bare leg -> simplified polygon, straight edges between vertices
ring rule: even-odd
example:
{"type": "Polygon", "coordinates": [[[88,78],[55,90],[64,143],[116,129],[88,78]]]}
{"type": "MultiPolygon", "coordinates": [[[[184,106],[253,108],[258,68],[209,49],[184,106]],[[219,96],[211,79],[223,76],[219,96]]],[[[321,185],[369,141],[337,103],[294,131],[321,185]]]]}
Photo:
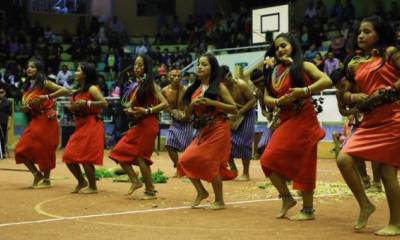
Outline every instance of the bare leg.
{"type": "MultiPolygon", "coordinates": [[[[169,156],[173,163],[173,167],[176,168],[177,164],[179,158],[177,150],[169,146],[166,146],[167,151],[169,156]]],[[[176,172],[174,176],[174,177],[177,176],[176,172]]]]}
{"type": "Polygon", "coordinates": [[[152,182],[151,171],[150,166],[146,163],[144,159],[140,158],[138,158],[138,165],[140,169],[142,176],[143,176],[145,185],[146,191],[154,191],[154,186],[152,182]]]}
{"type": "Polygon", "coordinates": [[[282,207],[280,213],[275,217],[278,218],[284,218],[289,210],[291,208],[295,206],[297,202],[294,199],[290,193],[285,179],[275,173],[270,173],[269,178],[271,182],[277,190],[279,194],[282,199],[282,207]]]}
{"type": "Polygon", "coordinates": [[[400,186],[397,177],[397,169],[392,166],[382,164],[381,167],[382,181],[384,186],[388,204],[390,212],[390,217],[389,224],[380,230],[376,232],[377,235],[388,236],[400,235],[400,200],[399,202],[400,196],[400,186]]]}
{"type": "Polygon", "coordinates": [[[95,168],[93,164],[83,164],[83,167],[86,174],[87,178],[89,182],[89,187],[82,190],[82,193],[88,194],[92,194],[97,193],[97,189],[95,172],[95,168]]]}
{"type": "Polygon", "coordinates": [[[367,173],[365,161],[358,159],[357,162],[357,167],[363,183],[365,189],[367,189],[371,187],[370,180],[370,178],[367,173]]]}
{"type": "Polygon", "coordinates": [[[70,171],[78,181],[78,185],[75,188],[71,193],[78,193],[80,190],[88,185],[87,181],[85,179],[82,174],[79,164],[77,164],[67,163],[67,166],[70,171]]]}
{"type": "Polygon", "coordinates": [[[370,192],[382,192],[381,179],[381,173],[382,175],[381,168],[381,164],[377,162],[371,162],[372,169],[373,175],[373,181],[372,186],[370,190],[370,192]]]}
{"type": "Polygon", "coordinates": [[[361,183],[361,180],[357,172],[356,165],[356,159],[347,154],[340,153],[337,159],[337,164],[339,168],[344,179],[354,195],[360,207],[360,212],[359,217],[355,226],[354,227],[357,231],[365,227],[368,221],[369,216],[375,211],[375,206],[371,203],[366,194],[361,183]]]}
{"type": "Polygon", "coordinates": [[[142,187],[142,182],[141,184],[138,178],[131,165],[129,164],[120,163],[120,164],[122,168],[128,176],[131,182],[131,186],[130,189],[127,194],[128,195],[132,194],[134,191],[142,187]]]}
{"type": "Polygon", "coordinates": [[[220,175],[218,175],[213,179],[212,184],[215,196],[215,200],[213,204],[210,207],[210,209],[215,210],[224,209],[225,207],[225,205],[223,197],[223,184],[220,175]]]}
{"type": "Polygon", "coordinates": [[[178,160],[178,155],[177,150],[169,146],[166,146],[167,151],[169,156],[173,163],[174,168],[176,167],[178,160]]]}
{"type": "Polygon", "coordinates": [[[34,187],[35,186],[43,179],[43,176],[32,162],[28,161],[27,160],[24,164],[29,170],[32,174],[34,178],[32,186],[34,187]]]}
{"type": "Polygon", "coordinates": [[[205,199],[209,196],[209,193],[208,193],[199,179],[190,179],[196,190],[197,194],[197,195],[195,199],[192,204],[192,208],[194,208],[200,205],[201,201],[205,199]]]}
{"type": "Polygon", "coordinates": [[[243,169],[243,175],[236,180],[243,181],[249,181],[250,179],[249,175],[250,159],[242,159],[243,169]]]}
{"type": "Polygon", "coordinates": [[[231,172],[232,171],[238,172],[238,170],[234,160],[234,158],[231,158],[228,162],[231,172]]]}

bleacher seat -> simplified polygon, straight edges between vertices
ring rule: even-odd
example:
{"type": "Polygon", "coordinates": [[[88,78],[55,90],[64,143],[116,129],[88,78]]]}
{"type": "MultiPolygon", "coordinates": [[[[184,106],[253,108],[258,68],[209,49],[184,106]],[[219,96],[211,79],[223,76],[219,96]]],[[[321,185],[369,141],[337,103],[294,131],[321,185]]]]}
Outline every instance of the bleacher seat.
{"type": "Polygon", "coordinates": [[[63,50],[63,52],[67,51],[71,46],[70,44],[61,44],[61,46],[63,50]]]}
{"type": "Polygon", "coordinates": [[[99,71],[104,71],[105,67],[105,63],[101,62],[98,62],[96,66],[96,70],[99,71]]]}
{"type": "Polygon", "coordinates": [[[61,60],[62,61],[71,61],[72,60],[72,56],[70,54],[63,52],[63,54],[62,52],[60,56],[61,60]]]}

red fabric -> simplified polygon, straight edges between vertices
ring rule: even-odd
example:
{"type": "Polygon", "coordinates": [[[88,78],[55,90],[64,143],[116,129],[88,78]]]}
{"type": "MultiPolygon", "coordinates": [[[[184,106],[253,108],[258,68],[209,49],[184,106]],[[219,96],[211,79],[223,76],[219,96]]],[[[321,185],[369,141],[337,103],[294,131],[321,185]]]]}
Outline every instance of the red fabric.
{"type": "MultiPolygon", "coordinates": [[[[147,115],[140,119],[139,119],[137,123],[127,131],[125,135],[121,138],[111,151],[109,157],[115,161],[120,162],[132,164],[137,164],[137,157],[144,159],[148,165],[152,164],[151,156],[154,148],[155,140],[159,132],[159,124],[157,119],[155,115],[147,115]]],[[[144,107],[154,106],[160,103],[157,98],[153,98],[148,100],[144,107]]],[[[129,98],[134,98],[135,94],[133,93],[129,98]]],[[[140,105],[134,104],[133,108],[134,107],[140,107],[140,105]]]]}
{"type": "MultiPolygon", "coordinates": [[[[294,113],[290,110],[282,110],[280,115],[281,123],[279,127],[273,132],[271,139],[260,159],[261,166],[264,172],[267,176],[273,172],[283,177],[293,180],[293,188],[302,191],[311,191],[315,189],[316,177],[317,155],[317,143],[325,136],[325,132],[320,128],[313,105],[309,99],[304,99],[305,102],[303,107],[298,113],[294,113]]],[[[290,87],[290,76],[289,74],[281,81],[283,81],[279,88],[274,90],[279,97],[287,93],[290,87]]],[[[305,78],[306,86],[312,83],[306,74],[305,78]]]]}
{"type": "MultiPolygon", "coordinates": [[[[217,117],[215,124],[210,124],[200,130],[199,131],[197,136],[181,155],[178,162],[177,171],[180,176],[187,176],[188,178],[205,180],[211,182],[217,175],[221,176],[222,180],[229,180],[234,179],[238,173],[228,170],[227,165],[229,158],[230,160],[231,146],[231,132],[229,123],[223,117],[217,117]]],[[[201,87],[193,93],[192,100],[198,97],[201,93],[201,87]]],[[[202,106],[196,107],[195,112],[201,112],[202,106]]],[[[213,113],[218,115],[218,110],[213,113]]]]}
{"type": "MultiPolygon", "coordinates": [[[[90,164],[101,165],[103,164],[104,146],[104,130],[103,121],[95,117],[100,113],[100,109],[86,107],[76,116],[75,125],[76,129],[70,138],[63,152],[63,161],[67,163],[84,164],[90,164]],[[87,116],[78,116],[83,114],[87,116]]],[[[84,93],[78,94],[73,97],[72,102],[80,100],[94,100],[90,93],[84,93]]]]}
{"type": "MultiPolygon", "coordinates": [[[[375,161],[400,168],[400,104],[395,103],[391,104],[384,104],[365,114],[361,123],[355,132],[350,138],[342,150],[343,152],[365,160],[375,161]]],[[[380,67],[381,59],[376,60],[364,63],[359,66],[356,73],[355,79],[360,91],[369,95],[379,89],[389,86],[393,87],[395,82],[400,78],[400,73],[394,66],[387,62],[384,66],[380,67]]]]}
{"type": "MultiPolygon", "coordinates": [[[[56,167],[56,156],[55,152],[59,142],[59,127],[55,111],[53,109],[54,102],[51,100],[46,100],[40,106],[32,108],[31,116],[31,120],[21,136],[19,141],[16,146],[15,151],[15,155],[16,163],[19,164],[31,161],[39,166],[40,171],[48,171],[56,167]]],[[[48,94],[48,92],[42,89],[34,89],[23,92],[23,100],[27,103],[38,97],[40,95],[48,94]]]]}

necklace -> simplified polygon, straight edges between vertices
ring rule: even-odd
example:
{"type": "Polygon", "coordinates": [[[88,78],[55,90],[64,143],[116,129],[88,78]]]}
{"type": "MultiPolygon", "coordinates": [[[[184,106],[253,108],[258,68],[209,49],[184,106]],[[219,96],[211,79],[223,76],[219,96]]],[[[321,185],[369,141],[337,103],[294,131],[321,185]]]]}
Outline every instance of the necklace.
{"type": "Polygon", "coordinates": [[[204,96],[205,93],[209,86],[210,85],[201,84],[201,96],[204,96]]]}
{"type": "Polygon", "coordinates": [[[283,82],[282,80],[286,77],[289,72],[290,68],[288,67],[286,68],[280,64],[281,65],[277,65],[273,70],[271,78],[272,78],[272,84],[273,88],[277,90],[280,89],[281,86],[283,82]]]}

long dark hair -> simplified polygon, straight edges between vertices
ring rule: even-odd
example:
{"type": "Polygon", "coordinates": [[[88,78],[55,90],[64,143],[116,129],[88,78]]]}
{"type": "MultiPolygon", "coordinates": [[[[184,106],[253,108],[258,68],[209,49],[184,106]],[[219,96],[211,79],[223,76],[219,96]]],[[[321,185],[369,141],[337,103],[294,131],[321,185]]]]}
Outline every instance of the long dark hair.
{"type": "MultiPolygon", "coordinates": [[[[212,99],[217,99],[219,91],[219,86],[222,77],[221,74],[218,61],[217,60],[214,55],[207,53],[202,55],[201,55],[198,61],[199,61],[201,57],[206,57],[211,67],[209,86],[204,95],[206,97],[212,99]]],[[[187,105],[191,102],[191,98],[195,90],[199,87],[201,83],[200,79],[197,76],[196,79],[187,89],[183,98],[183,102],[186,106],[187,105]]]]}
{"type": "Polygon", "coordinates": [[[144,75],[146,76],[135,76],[135,79],[139,77],[144,77],[143,81],[140,84],[139,88],[137,92],[137,98],[136,96],[137,103],[141,104],[145,104],[147,99],[148,99],[154,96],[155,92],[154,85],[154,81],[151,72],[151,62],[150,58],[146,55],[139,55],[135,58],[135,62],[138,58],[143,58],[144,70],[144,75]]]}
{"type": "MultiPolygon", "coordinates": [[[[290,34],[286,33],[281,33],[276,37],[274,41],[279,38],[283,38],[291,44],[292,48],[291,58],[294,60],[290,67],[290,71],[291,85],[293,87],[304,87],[304,77],[303,54],[301,46],[299,42],[295,37],[290,34]]],[[[271,87],[272,73],[272,69],[266,69],[265,64],[263,68],[264,69],[264,73],[267,91],[271,94],[274,94],[271,87]]],[[[275,57],[277,64],[283,63],[276,58],[276,48],[274,42],[269,49],[266,52],[264,57],[275,57]]]]}
{"type": "MultiPolygon", "coordinates": [[[[367,22],[371,23],[378,36],[378,40],[373,47],[373,48],[377,50],[376,54],[381,57],[382,57],[382,62],[380,67],[382,67],[386,60],[385,52],[386,54],[386,48],[390,46],[395,46],[395,33],[393,29],[387,21],[378,16],[370,16],[372,17],[367,17],[362,20],[357,28],[357,34],[354,34],[353,41],[353,49],[359,49],[357,40],[358,38],[359,32],[358,32],[360,27],[363,22],[367,22]]],[[[369,55],[371,53],[365,53],[369,55]]]]}
{"type": "Polygon", "coordinates": [[[23,90],[27,90],[29,88],[36,88],[43,89],[44,87],[44,82],[46,79],[46,77],[44,73],[44,64],[40,60],[35,58],[31,58],[28,62],[28,64],[32,63],[35,67],[37,69],[37,73],[35,77],[36,80],[33,86],[31,86],[30,80],[32,80],[28,77],[23,86],[23,90]]]}
{"type": "Polygon", "coordinates": [[[94,64],[86,62],[80,62],[78,66],[80,67],[82,71],[85,76],[85,80],[83,86],[81,86],[81,92],[87,92],[92,85],[97,85],[98,83],[96,68],[94,65],[94,64]]]}

